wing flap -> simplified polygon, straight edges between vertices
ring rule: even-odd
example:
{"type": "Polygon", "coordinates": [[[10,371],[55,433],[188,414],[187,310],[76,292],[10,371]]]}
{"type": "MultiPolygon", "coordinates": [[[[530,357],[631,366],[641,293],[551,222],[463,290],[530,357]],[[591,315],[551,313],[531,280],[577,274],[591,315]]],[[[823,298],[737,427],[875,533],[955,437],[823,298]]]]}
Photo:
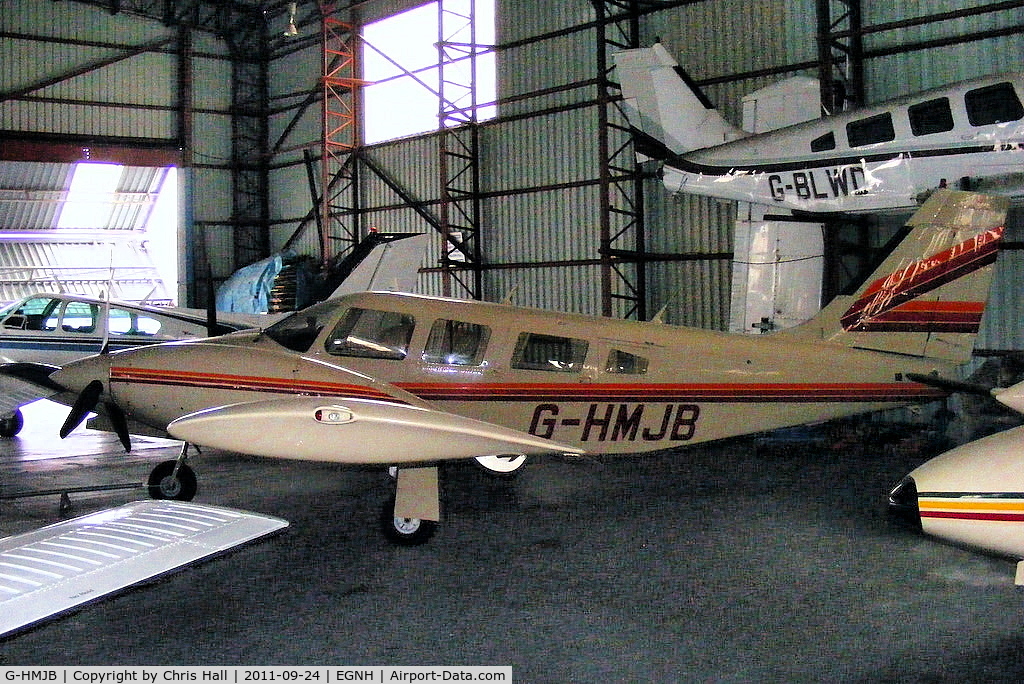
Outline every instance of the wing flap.
{"type": "Polygon", "coordinates": [[[375,400],[304,397],[237,404],[209,409],[181,417],[167,426],[170,435],[187,442],[256,456],[360,464],[397,464],[430,462],[499,454],[581,453],[580,449],[491,423],[431,409],[375,400]]]}
{"type": "Polygon", "coordinates": [[[287,526],[287,520],[230,509],[175,501],[141,501],[77,518],[0,540],[0,636],[146,580],[159,576],[275,532],[287,526]]]}

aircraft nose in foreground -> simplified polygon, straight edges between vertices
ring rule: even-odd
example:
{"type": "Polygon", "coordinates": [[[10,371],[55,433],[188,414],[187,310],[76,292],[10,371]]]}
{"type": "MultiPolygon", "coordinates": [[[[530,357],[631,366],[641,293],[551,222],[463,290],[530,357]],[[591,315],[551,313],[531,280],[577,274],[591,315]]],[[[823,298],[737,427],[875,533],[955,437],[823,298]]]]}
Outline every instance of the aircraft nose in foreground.
{"type": "Polygon", "coordinates": [[[921,522],[916,481],[908,475],[893,487],[888,496],[888,507],[891,514],[913,525],[918,529],[921,529],[921,522]]]}
{"type": "Polygon", "coordinates": [[[70,391],[75,392],[82,392],[91,382],[99,380],[105,387],[108,381],[111,362],[109,355],[101,354],[67,363],[51,375],[50,379],[70,391]]]}

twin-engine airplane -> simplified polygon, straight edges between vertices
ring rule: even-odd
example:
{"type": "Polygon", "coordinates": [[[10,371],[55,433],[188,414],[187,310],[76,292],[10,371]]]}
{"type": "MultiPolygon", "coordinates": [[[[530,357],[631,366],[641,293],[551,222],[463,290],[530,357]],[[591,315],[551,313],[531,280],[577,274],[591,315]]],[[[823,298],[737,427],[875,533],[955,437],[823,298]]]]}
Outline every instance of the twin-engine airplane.
{"type": "Polygon", "coordinates": [[[751,136],[730,123],[684,79],[675,60],[661,44],[652,47],[622,51],[613,55],[629,121],[636,132],[638,153],[663,162],[663,183],[671,192],[685,192],[809,212],[861,212],[916,207],[922,195],[945,185],[1018,198],[1024,196],[1024,73],[1009,73],[971,80],[751,136]]]}
{"type": "MultiPolygon", "coordinates": [[[[908,517],[926,533],[955,544],[1018,559],[1024,559],[1024,430],[1023,425],[962,445],[924,463],[901,480],[888,496],[891,511],[908,517]]],[[[1024,414],[1024,382],[1008,388],[992,390],[992,397],[1019,412],[1024,414]]],[[[1015,583],[1024,586],[1024,560],[1017,563],[1015,583]]]]}
{"type": "MultiPolygon", "coordinates": [[[[483,465],[501,473],[516,470],[528,454],[591,453],[614,454],[654,451],[939,398],[946,392],[917,377],[947,376],[971,356],[1003,230],[1007,200],[971,193],[940,191],[928,200],[908,223],[908,234],[856,294],[838,298],[804,326],[756,337],[666,325],[394,293],[359,293],[316,304],[260,332],[243,332],[200,341],[185,341],[100,355],[68,364],[46,380],[60,390],[54,399],[73,405],[61,434],[68,434],[92,409],[105,415],[128,446],[129,421],[141,423],[185,441],[260,456],[398,467],[396,500],[385,516],[386,535],[405,544],[429,539],[440,517],[437,465],[446,460],[479,457],[483,465]]],[[[154,495],[187,499],[195,492],[195,477],[185,465],[181,459],[158,466],[150,480],[154,495]]]]}

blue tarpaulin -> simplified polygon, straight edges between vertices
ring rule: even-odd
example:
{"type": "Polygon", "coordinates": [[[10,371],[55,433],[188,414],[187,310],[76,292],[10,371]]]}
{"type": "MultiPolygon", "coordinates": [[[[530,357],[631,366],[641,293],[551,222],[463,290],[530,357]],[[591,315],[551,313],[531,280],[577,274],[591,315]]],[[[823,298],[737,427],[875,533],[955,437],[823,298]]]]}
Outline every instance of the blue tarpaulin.
{"type": "Polygon", "coordinates": [[[216,299],[217,310],[225,312],[252,313],[267,313],[269,306],[269,296],[274,283],[284,264],[284,259],[292,255],[279,253],[238,270],[218,288],[216,299]]]}

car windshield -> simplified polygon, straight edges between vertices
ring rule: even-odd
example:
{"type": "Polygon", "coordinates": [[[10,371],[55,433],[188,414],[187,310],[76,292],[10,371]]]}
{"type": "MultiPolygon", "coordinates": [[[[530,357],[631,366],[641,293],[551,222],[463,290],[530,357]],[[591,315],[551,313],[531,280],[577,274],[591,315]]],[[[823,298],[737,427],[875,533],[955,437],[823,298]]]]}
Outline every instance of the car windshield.
{"type": "Polygon", "coordinates": [[[328,321],[335,320],[338,310],[345,308],[346,304],[337,300],[331,300],[317,304],[296,312],[272,325],[264,331],[265,335],[279,344],[294,351],[301,352],[307,352],[328,321]]]}

